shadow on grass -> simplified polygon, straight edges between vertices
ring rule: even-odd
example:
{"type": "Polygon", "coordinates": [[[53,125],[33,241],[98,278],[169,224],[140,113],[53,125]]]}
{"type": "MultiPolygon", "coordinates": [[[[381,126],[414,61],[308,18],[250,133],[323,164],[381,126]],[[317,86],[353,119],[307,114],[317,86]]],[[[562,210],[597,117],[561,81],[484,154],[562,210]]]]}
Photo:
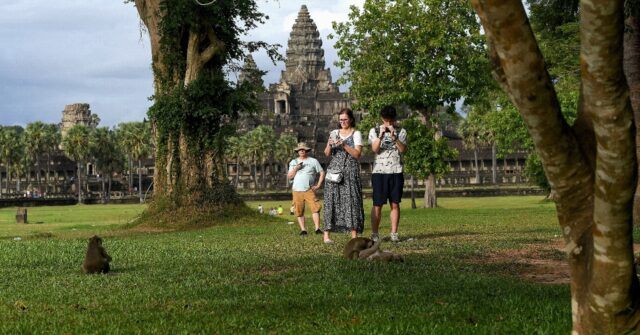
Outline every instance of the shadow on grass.
{"type": "Polygon", "coordinates": [[[452,231],[448,232],[426,233],[421,234],[417,234],[408,236],[400,241],[405,241],[411,238],[418,239],[418,240],[423,239],[428,239],[441,238],[461,236],[467,236],[480,235],[480,233],[467,231],[452,231]]]}

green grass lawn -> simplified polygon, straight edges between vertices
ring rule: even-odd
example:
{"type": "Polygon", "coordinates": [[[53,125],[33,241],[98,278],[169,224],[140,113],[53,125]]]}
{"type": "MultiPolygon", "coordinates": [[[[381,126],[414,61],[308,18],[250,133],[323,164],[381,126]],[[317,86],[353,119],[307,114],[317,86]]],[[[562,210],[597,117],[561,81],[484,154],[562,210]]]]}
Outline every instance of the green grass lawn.
{"type": "MultiPolygon", "coordinates": [[[[554,205],[536,197],[504,197],[500,198],[440,198],[438,209],[409,209],[407,200],[403,204],[399,243],[383,242],[383,248],[404,255],[405,263],[389,264],[343,260],[340,253],[348,238],[346,234],[334,234],[336,245],[323,245],[321,236],[299,237],[297,226],[289,215],[275,218],[257,214],[216,224],[205,229],[160,233],[152,233],[126,225],[145,208],[140,205],[106,205],[29,208],[29,225],[15,225],[15,208],[0,209],[0,334],[82,334],[89,333],[112,334],[301,334],[567,334],[571,325],[569,285],[546,285],[522,279],[520,274],[528,265],[516,261],[522,250],[546,250],[537,256],[556,260],[563,257],[548,247],[560,241],[554,205]],[[83,275],[80,269],[88,237],[95,233],[104,236],[104,245],[113,258],[111,275],[83,275]],[[499,254],[514,254],[512,259],[494,258],[499,254]]],[[[287,214],[290,202],[261,202],[265,208],[282,204],[287,214]]],[[[389,229],[388,214],[385,210],[381,232],[387,234],[389,229]]],[[[365,236],[370,233],[368,221],[370,202],[367,198],[365,236]]],[[[259,202],[251,202],[247,205],[255,209],[259,202]]]]}

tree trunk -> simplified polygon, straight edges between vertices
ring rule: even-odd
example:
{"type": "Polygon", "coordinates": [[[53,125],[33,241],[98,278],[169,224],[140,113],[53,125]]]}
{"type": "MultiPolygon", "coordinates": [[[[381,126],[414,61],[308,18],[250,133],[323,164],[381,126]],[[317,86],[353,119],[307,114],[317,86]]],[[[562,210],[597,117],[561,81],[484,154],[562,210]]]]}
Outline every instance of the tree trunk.
{"type": "Polygon", "coordinates": [[[492,143],[492,183],[495,184],[496,184],[497,178],[497,169],[496,150],[496,145],[495,141],[493,142],[492,143]]]}
{"type": "Polygon", "coordinates": [[[105,181],[105,177],[104,173],[101,173],[101,184],[102,202],[103,204],[106,203],[106,194],[105,181]]]}
{"type": "Polygon", "coordinates": [[[133,174],[132,170],[133,166],[131,154],[127,156],[128,160],[128,193],[130,196],[132,191],[133,185],[133,174]]]}
{"type": "Polygon", "coordinates": [[[424,204],[424,208],[436,208],[437,206],[437,202],[435,184],[435,176],[431,173],[426,180],[425,183],[424,204]]]}
{"type": "Polygon", "coordinates": [[[47,174],[45,180],[46,180],[45,193],[49,194],[50,178],[50,170],[51,160],[51,156],[49,152],[47,152],[47,174]]]}
{"type": "Polygon", "coordinates": [[[477,148],[474,148],[473,153],[474,151],[474,158],[475,170],[475,174],[476,184],[481,184],[480,177],[478,161],[478,153],[477,148]]]}
{"type": "Polygon", "coordinates": [[[580,11],[582,89],[578,117],[572,130],[563,116],[550,78],[530,27],[521,0],[494,1],[490,0],[471,0],[484,28],[492,53],[495,76],[521,114],[540,156],[547,177],[558,198],[556,203],[559,222],[562,230],[571,273],[571,283],[573,334],[621,334],[637,332],[640,319],[640,287],[635,269],[632,244],[632,218],[633,196],[636,186],[637,167],[633,117],[622,64],[623,1],[595,0],[581,2],[580,11]]]}
{"type": "Polygon", "coordinates": [[[6,166],[7,175],[6,182],[6,190],[8,194],[11,194],[9,187],[10,186],[11,176],[11,166],[9,161],[6,166]]]}
{"type": "Polygon", "coordinates": [[[138,179],[139,177],[138,183],[139,199],[140,203],[144,203],[144,201],[142,191],[142,170],[141,161],[139,158],[138,163],[138,179]]]}
{"type": "Polygon", "coordinates": [[[77,182],[78,200],[78,204],[82,204],[82,196],[81,177],[81,163],[79,160],[77,163],[77,182]]]}
{"type": "Polygon", "coordinates": [[[262,190],[265,191],[266,191],[266,183],[265,168],[265,164],[263,161],[261,164],[261,170],[262,186],[262,190]]]}
{"type": "Polygon", "coordinates": [[[239,179],[241,171],[240,166],[241,168],[239,156],[236,156],[236,168],[235,185],[236,190],[238,189],[239,181],[239,179]]]}
{"type": "Polygon", "coordinates": [[[106,197],[106,201],[107,203],[110,202],[111,190],[112,183],[112,179],[111,172],[108,177],[108,188],[106,197]]]}
{"type": "MultiPolygon", "coordinates": [[[[631,105],[633,110],[636,128],[636,156],[640,159],[640,21],[635,16],[629,16],[625,21],[626,29],[624,35],[624,71],[629,89],[631,105]]],[[[640,182],[636,189],[634,200],[633,220],[636,225],[640,224],[640,182]]]]}
{"type": "MultiPolygon", "coordinates": [[[[253,162],[253,175],[254,185],[253,192],[256,193],[257,191],[258,184],[257,177],[257,162],[255,159],[253,162]]],[[[255,153],[254,156],[255,158],[255,153]]]]}
{"type": "Polygon", "coordinates": [[[411,200],[411,207],[412,209],[416,209],[417,208],[416,204],[415,191],[415,179],[413,175],[411,175],[410,180],[411,186],[410,184],[411,200]]]}

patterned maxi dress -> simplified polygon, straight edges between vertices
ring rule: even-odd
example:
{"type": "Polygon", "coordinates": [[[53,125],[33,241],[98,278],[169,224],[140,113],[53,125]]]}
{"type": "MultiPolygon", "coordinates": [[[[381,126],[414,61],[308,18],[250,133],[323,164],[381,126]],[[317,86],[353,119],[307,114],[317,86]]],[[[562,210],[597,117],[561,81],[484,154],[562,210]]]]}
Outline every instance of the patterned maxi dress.
{"type": "MultiPolygon", "coordinates": [[[[333,148],[331,151],[331,159],[326,170],[342,170],[343,174],[343,180],[339,183],[333,183],[325,180],[324,191],[324,230],[334,232],[349,232],[354,229],[359,233],[363,233],[364,223],[364,213],[362,197],[362,187],[360,177],[360,165],[358,161],[350,155],[342,148],[333,148]]],[[[344,143],[354,148],[353,134],[344,140],[344,143]]]]}

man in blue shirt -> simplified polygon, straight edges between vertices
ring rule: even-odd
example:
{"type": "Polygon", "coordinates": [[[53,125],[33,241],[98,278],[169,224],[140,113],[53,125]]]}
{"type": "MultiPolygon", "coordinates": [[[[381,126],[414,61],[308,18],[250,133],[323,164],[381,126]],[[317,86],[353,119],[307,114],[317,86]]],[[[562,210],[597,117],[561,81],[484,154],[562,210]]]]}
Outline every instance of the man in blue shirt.
{"type": "Polygon", "coordinates": [[[325,173],[319,162],[314,158],[307,156],[312,149],[302,142],[293,150],[298,153],[298,157],[290,162],[287,177],[287,179],[293,181],[292,188],[293,200],[295,208],[294,213],[297,218],[301,230],[300,235],[307,235],[304,213],[305,203],[309,205],[312,213],[312,217],[315,227],[315,233],[320,234],[324,233],[320,229],[320,216],[319,214],[321,207],[320,203],[314,192],[320,188],[324,179],[325,173]]]}

